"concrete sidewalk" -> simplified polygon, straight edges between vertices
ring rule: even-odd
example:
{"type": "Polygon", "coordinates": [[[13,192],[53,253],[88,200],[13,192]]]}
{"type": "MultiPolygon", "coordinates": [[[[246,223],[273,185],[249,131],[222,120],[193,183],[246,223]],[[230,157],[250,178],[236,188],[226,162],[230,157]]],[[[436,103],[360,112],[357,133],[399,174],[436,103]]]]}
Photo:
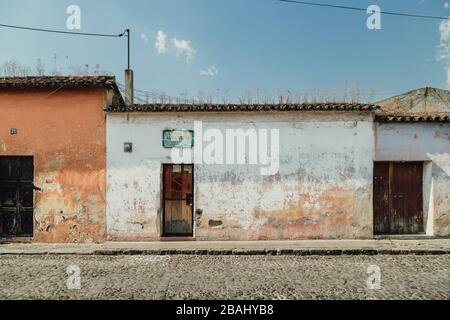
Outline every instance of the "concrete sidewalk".
{"type": "Polygon", "coordinates": [[[101,244],[6,244],[0,245],[0,255],[175,255],[179,254],[194,255],[350,255],[407,254],[427,255],[450,254],[450,239],[425,239],[421,240],[316,240],[294,241],[264,241],[242,242],[233,241],[227,242],[209,241],[203,242],[199,241],[185,242],[109,242],[101,244]]]}

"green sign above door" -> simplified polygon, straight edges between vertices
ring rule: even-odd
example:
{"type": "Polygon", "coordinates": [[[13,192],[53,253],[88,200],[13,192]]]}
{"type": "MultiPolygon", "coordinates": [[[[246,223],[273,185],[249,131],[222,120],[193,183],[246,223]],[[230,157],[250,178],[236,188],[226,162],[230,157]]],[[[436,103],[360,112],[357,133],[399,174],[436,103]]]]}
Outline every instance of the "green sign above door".
{"type": "Polygon", "coordinates": [[[194,130],[186,130],[174,129],[172,130],[163,130],[163,148],[194,148],[194,130]]]}

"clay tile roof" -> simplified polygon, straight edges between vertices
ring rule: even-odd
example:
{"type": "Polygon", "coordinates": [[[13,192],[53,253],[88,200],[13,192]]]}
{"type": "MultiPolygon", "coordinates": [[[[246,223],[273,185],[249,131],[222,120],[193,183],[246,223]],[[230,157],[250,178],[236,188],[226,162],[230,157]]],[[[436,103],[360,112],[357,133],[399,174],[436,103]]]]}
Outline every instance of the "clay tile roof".
{"type": "Polygon", "coordinates": [[[348,103],[302,103],[298,104],[136,104],[132,106],[112,106],[105,111],[115,113],[148,112],[152,112],[156,113],[160,112],[258,112],[281,111],[376,111],[380,107],[370,104],[348,103]]]}
{"type": "Polygon", "coordinates": [[[394,122],[450,122],[450,114],[446,115],[442,114],[440,115],[397,115],[399,116],[393,115],[380,115],[376,116],[376,121],[381,122],[393,123],[394,122]]]}
{"type": "Polygon", "coordinates": [[[31,77],[0,77],[0,89],[4,89],[9,88],[13,89],[32,88],[41,88],[45,89],[49,88],[51,89],[63,86],[69,88],[96,87],[112,87],[116,86],[115,77],[111,76],[35,76],[31,77]]]}
{"type": "Polygon", "coordinates": [[[97,76],[42,76],[20,77],[0,77],[0,90],[11,89],[57,89],[57,90],[65,88],[90,88],[101,87],[110,89],[114,91],[113,104],[116,107],[121,107],[125,105],[123,97],[121,95],[114,76],[105,76],[99,75],[97,76]]]}
{"type": "Polygon", "coordinates": [[[377,102],[377,103],[381,108],[376,117],[376,121],[383,122],[448,122],[450,117],[450,91],[429,87],[425,87],[377,102]]]}

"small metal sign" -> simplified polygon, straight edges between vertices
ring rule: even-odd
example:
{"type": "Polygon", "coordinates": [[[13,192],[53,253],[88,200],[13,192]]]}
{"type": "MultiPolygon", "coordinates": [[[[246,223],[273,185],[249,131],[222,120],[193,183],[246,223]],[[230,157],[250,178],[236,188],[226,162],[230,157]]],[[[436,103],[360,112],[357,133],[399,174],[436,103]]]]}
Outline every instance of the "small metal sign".
{"type": "Polygon", "coordinates": [[[172,130],[163,130],[163,148],[194,148],[194,130],[186,130],[174,129],[172,130]]]}
{"type": "Polygon", "coordinates": [[[133,144],[131,142],[128,142],[124,143],[124,152],[127,153],[132,153],[133,151],[133,144]]]}

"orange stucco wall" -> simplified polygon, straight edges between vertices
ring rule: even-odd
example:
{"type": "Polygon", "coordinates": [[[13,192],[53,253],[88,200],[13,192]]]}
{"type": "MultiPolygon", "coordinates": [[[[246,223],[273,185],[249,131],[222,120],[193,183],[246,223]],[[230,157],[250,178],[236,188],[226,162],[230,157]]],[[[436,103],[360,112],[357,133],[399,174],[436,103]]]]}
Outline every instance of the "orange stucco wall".
{"type": "Polygon", "coordinates": [[[52,90],[0,90],[0,155],[21,156],[34,156],[35,175],[34,184],[43,190],[34,192],[34,241],[59,243],[70,242],[100,242],[106,238],[106,202],[105,197],[106,179],[105,175],[106,159],[106,122],[103,110],[107,97],[107,89],[62,89],[58,91],[52,90]],[[18,135],[10,135],[10,128],[17,128],[18,135]]]}

